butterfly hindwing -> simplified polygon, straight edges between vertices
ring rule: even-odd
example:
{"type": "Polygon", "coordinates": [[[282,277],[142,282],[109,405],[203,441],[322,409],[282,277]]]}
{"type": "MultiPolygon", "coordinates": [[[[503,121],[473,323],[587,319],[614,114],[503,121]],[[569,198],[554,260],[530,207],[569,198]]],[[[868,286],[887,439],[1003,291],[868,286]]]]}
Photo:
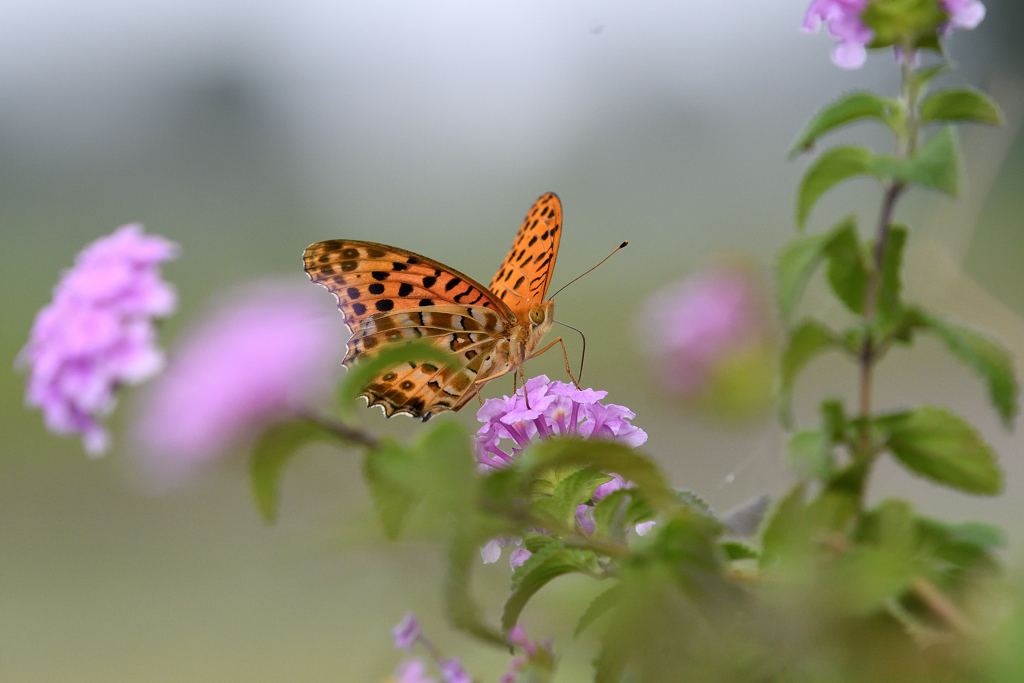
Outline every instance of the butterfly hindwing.
{"type": "Polygon", "coordinates": [[[545,193],[534,203],[520,227],[511,250],[488,287],[520,317],[529,310],[543,301],[551,279],[559,247],[562,222],[562,208],[558,196],[553,193],[545,193]]]}

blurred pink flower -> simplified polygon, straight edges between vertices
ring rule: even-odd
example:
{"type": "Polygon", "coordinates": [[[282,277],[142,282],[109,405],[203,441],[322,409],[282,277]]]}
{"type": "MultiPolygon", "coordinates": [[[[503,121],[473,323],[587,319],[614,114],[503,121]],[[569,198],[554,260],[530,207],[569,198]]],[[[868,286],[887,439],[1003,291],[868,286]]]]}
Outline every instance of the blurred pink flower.
{"type": "Polygon", "coordinates": [[[802,29],[807,32],[816,32],[824,22],[827,26],[829,33],[840,41],[833,51],[832,58],[836,65],[845,69],[858,69],[866,62],[866,46],[873,40],[873,33],[861,20],[860,16],[868,4],[868,0],[813,0],[802,23],[802,29]]]}
{"type": "Polygon", "coordinates": [[[437,683],[436,679],[427,676],[427,667],[425,663],[417,659],[402,662],[398,666],[394,674],[394,679],[395,683],[437,683]]]}
{"type": "Polygon", "coordinates": [[[396,649],[402,649],[411,652],[420,636],[421,632],[421,628],[419,622],[411,612],[406,614],[403,618],[391,631],[394,641],[394,645],[396,649]]]}
{"type": "Polygon", "coordinates": [[[684,397],[693,397],[706,390],[717,365],[723,358],[763,341],[768,333],[764,298],[757,282],[747,267],[720,266],[697,274],[680,283],[673,284],[652,295],[645,304],[641,316],[642,344],[654,364],[657,379],[668,392],[684,397]]]}
{"type": "Polygon", "coordinates": [[[194,470],[221,455],[273,421],[283,419],[325,397],[336,376],[346,336],[328,301],[306,288],[277,285],[259,285],[215,308],[188,336],[172,356],[167,371],[151,389],[136,425],[136,433],[142,454],[144,471],[156,485],[173,485],[188,477],[194,470]]]}
{"type": "Polygon", "coordinates": [[[984,19],[986,12],[985,5],[979,0],[943,0],[943,4],[950,15],[948,28],[972,29],[976,28],[984,19]]]}
{"type": "Polygon", "coordinates": [[[158,373],[165,359],[157,345],[153,320],[173,313],[176,301],[173,289],[160,278],[160,263],[176,258],[177,246],[158,236],[144,235],[142,225],[129,224],[87,246],[54,288],[52,301],[36,316],[28,343],[19,354],[18,365],[30,369],[25,403],[42,410],[48,429],[59,434],[81,433],[86,452],[94,456],[106,451],[110,439],[100,420],[113,410],[120,385],[136,384],[158,373]]]}

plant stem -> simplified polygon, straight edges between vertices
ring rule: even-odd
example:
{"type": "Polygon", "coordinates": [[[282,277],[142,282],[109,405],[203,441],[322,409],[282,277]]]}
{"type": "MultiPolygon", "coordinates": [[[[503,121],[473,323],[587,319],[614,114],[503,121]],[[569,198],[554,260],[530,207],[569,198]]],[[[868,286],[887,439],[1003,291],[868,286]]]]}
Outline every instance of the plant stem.
{"type": "Polygon", "coordinates": [[[307,409],[299,412],[301,417],[336,435],[342,440],[350,443],[364,446],[371,449],[379,448],[380,442],[376,437],[364,431],[351,427],[336,419],[307,409]]]}
{"type": "MultiPolygon", "coordinates": [[[[867,285],[864,310],[864,338],[859,355],[859,415],[865,420],[857,450],[860,457],[869,458],[874,455],[875,446],[872,442],[869,421],[872,411],[873,367],[880,357],[873,333],[886,250],[896,204],[906,187],[903,182],[893,180],[886,188],[877,226],[877,231],[867,285]]],[[[919,126],[916,112],[919,89],[914,80],[914,50],[907,44],[902,51],[901,68],[901,98],[905,107],[906,115],[904,131],[897,136],[896,157],[903,158],[916,152],[919,126]]]]}

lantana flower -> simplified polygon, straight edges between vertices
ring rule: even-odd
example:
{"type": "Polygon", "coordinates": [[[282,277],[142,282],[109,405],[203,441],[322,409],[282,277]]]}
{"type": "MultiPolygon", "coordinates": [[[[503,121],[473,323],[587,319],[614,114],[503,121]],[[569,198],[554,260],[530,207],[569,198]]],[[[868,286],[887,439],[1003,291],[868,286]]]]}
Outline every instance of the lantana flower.
{"type": "Polygon", "coordinates": [[[501,468],[507,466],[535,439],[544,439],[555,435],[619,441],[630,447],[638,447],[647,441],[647,433],[630,422],[636,415],[624,406],[600,403],[608,392],[589,389],[578,390],[571,384],[550,380],[545,374],[530,379],[514,395],[487,400],[477,413],[478,420],[485,424],[478,430],[475,442],[478,462],[486,468],[501,468]]]}
{"type": "Polygon", "coordinates": [[[873,38],[873,32],[861,20],[861,14],[868,4],[868,0],[813,0],[804,18],[802,29],[808,32],[816,32],[822,24],[826,24],[830,35],[839,40],[839,44],[834,48],[832,55],[833,62],[838,66],[845,69],[858,69],[865,63],[867,54],[866,47],[873,38]]]}
{"type": "MultiPolygon", "coordinates": [[[[560,436],[573,436],[589,439],[603,439],[617,441],[631,447],[641,446],[648,438],[647,433],[630,422],[636,415],[624,406],[602,403],[608,392],[591,389],[578,389],[571,384],[550,380],[545,374],[530,379],[514,395],[487,400],[477,413],[478,419],[484,424],[477,432],[475,443],[477,458],[482,469],[501,469],[514,461],[534,440],[560,436]]],[[[504,535],[494,538],[480,550],[485,565],[499,560],[502,547],[521,544],[521,539],[504,535]]],[[[530,551],[518,547],[511,555],[510,564],[514,569],[530,558],[530,551]]],[[[595,501],[615,489],[604,484],[603,494],[595,496],[595,501]]]]}
{"type": "Polygon", "coordinates": [[[950,16],[948,29],[958,28],[971,30],[977,27],[985,17],[986,11],[985,5],[979,0],[943,0],[943,4],[950,16]]]}
{"type": "Polygon", "coordinates": [[[187,337],[173,355],[166,371],[157,381],[146,398],[136,428],[144,472],[157,486],[172,485],[252,436],[268,424],[294,416],[326,397],[335,377],[345,336],[329,302],[306,288],[277,284],[260,284],[222,302],[187,337]]]}
{"type": "Polygon", "coordinates": [[[137,384],[160,372],[165,358],[158,345],[153,320],[171,315],[177,305],[174,290],[161,278],[160,264],[176,257],[178,247],[158,235],[144,235],[142,225],[129,224],[85,247],[54,288],[52,301],[37,314],[28,342],[19,355],[18,365],[29,368],[25,403],[42,411],[48,429],[58,434],[81,434],[86,453],[98,456],[108,448],[109,436],[101,420],[113,410],[120,386],[137,384]]]}

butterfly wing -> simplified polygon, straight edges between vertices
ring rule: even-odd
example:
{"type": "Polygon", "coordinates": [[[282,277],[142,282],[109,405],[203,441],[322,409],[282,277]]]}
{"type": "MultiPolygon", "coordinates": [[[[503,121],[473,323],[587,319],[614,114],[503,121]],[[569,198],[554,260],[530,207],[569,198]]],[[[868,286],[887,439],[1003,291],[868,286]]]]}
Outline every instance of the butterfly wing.
{"type": "Polygon", "coordinates": [[[333,293],[352,333],[344,363],[348,367],[364,355],[369,355],[385,346],[421,338],[455,355],[458,361],[455,369],[411,362],[398,365],[374,379],[363,394],[371,405],[381,405],[388,416],[401,412],[424,418],[443,410],[458,409],[481,388],[477,381],[502,370],[508,363],[506,335],[516,319],[510,310],[495,294],[467,276],[427,257],[402,249],[376,243],[351,240],[330,240],[309,245],[304,254],[305,269],[311,279],[333,293]]]}
{"type": "Polygon", "coordinates": [[[511,249],[488,288],[521,319],[528,314],[529,310],[543,301],[551,279],[559,247],[562,221],[562,208],[558,196],[553,193],[545,193],[534,203],[520,227],[511,249]]]}

